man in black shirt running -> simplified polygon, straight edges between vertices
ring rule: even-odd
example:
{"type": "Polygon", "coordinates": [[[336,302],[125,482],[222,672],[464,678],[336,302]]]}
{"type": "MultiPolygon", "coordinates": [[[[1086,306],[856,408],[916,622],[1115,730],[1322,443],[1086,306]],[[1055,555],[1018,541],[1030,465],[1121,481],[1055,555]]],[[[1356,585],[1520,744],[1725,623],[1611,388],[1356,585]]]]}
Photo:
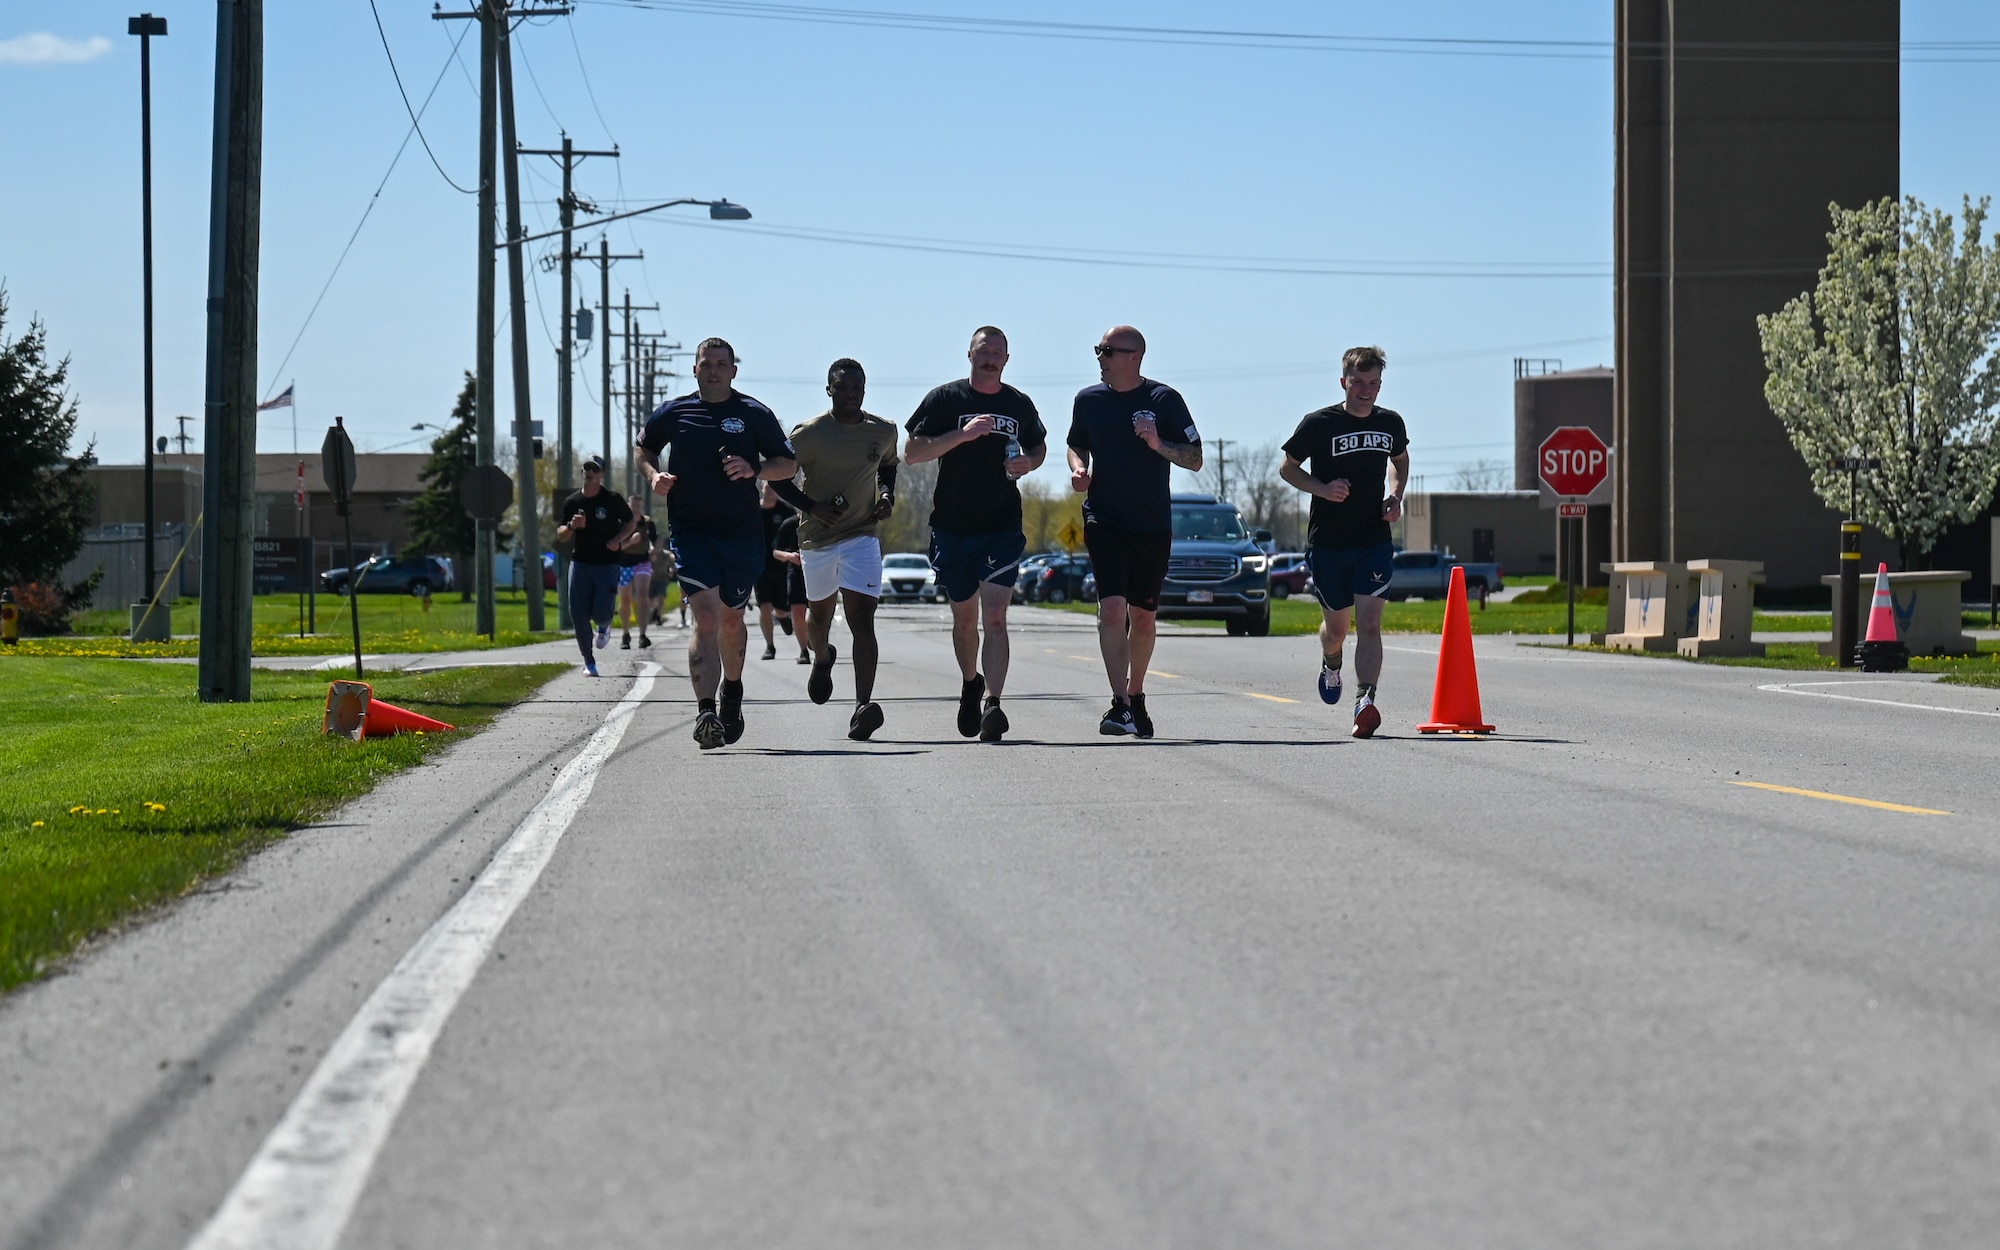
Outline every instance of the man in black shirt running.
{"type": "Polygon", "coordinates": [[[1199,435],[1184,400],[1175,389],[1142,376],[1145,340],[1136,328],[1120,325],[1106,332],[1095,349],[1103,382],[1077,394],[1067,441],[1072,488],[1088,494],[1083,508],[1086,540],[1098,586],[1100,647],[1111,686],[1112,705],[1100,722],[1100,733],[1153,738],[1154,729],[1142,688],[1155,643],[1158,597],[1168,568],[1172,539],[1170,471],[1173,466],[1199,472],[1203,459],[1199,435]]]}
{"type": "Polygon", "coordinates": [[[775,415],[764,404],[732,388],[738,369],[733,348],[721,338],[706,338],[695,352],[696,392],[664,403],[650,418],[636,452],[652,491],[666,498],[676,566],[682,594],[692,604],[695,620],[689,647],[689,673],[699,709],[693,735],[701,750],[711,750],[738,739],[744,731],[742,672],[748,635],[742,612],[766,559],[757,481],[790,479],[797,469],[792,450],[775,415]]]}
{"type": "Polygon", "coordinates": [[[1381,620],[1393,566],[1390,524],[1402,516],[1403,494],[1409,480],[1408,434],[1401,415],[1376,405],[1386,358],[1379,347],[1356,347],[1344,353],[1341,384],[1347,396],[1342,402],[1307,415],[1284,445],[1280,477],[1313,498],[1309,519],[1308,562],[1324,615],[1320,635],[1324,655],[1317,685],[1323,702],[1337,706],[1342,694],[1343,649],[1351,612],[1356,633],[1356,693],[1352,736],[1367,739],[1379,727],[1381,716],[1374,703],[1382,659],[1381,620]]]}
{"type": "Polygon", "coordinates": [[[594,650],[609,646],[610,628],[615,616],[620,567],[618,553],[637,525],[633,513],[624,500],[604,487],[605,467],[602,458],[592,455],[582,465],[583,489],[569,494],[562,505],[556,541],[574,545],[570,566],[570,602],[576,638],[588,674],[598,676],[594,650]],[[592,622],[597,624],[593,645],[592,622]]]}
{"type": "Polygon", "coordinates": [[[1009,358],[1006,336],[998,328],[986,325],[975,332],[969,349],[970,377],[932,389],[906,424],[909,438],[903,460],[910,465],[940,461],[931,518],[933,566],[952,606],[954,650],[963,679],[956,727],[963,736],[998,742],[1010,726],[1000,704],[1010,658],[1006,629],[1015,573],[1025,548],[1021,501],[1016,480],[1040,466],[1046,454],[1046,433],[1032,400],[1000,379],[1009,358]]]}

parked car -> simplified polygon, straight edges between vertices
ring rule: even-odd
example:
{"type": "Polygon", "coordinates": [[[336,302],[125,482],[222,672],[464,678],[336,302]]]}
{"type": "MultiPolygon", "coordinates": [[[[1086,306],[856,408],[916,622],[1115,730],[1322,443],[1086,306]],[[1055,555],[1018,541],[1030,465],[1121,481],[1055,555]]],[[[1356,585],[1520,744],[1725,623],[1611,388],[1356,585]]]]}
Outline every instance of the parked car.
{"type": "Polygon", "coordinates": [[[1028,602],[1027,589],[1039,576],[1040,572],[1050,561],[1064,556],[1063,552],[1038,552],[1025,555],[1018,564],[1012,600],[1016,604],[1028,602]]]}
{"type": "Polygon", "coordinates": [[[1035,572],[1023,592],[1028,601],[1059,604],[1078,599],[1088,599],[1084,593],[1087,580],[1094,587],[1089,559],[1083,555],[1056,556],[1042,565],[1035,572]]]}
{"type": "Polygon", "coordinates": [[[322,589],[330,594],[347,595],[351,584],[361,593],[408,593],[419,597],[451,588],[451,572],[449,566],[435,556],[376,556],[352,568],[336,568],[321,574],[322,589]]]}
{"type": "Polygon", "coordinates": [[[1295,594],[1305,594],[1310,584],[1310,573],[1304,553],[1280,553],[1272,558],[1270,570],[1271,594],[1274,599],[1285,599],[1295,594]]]}
{"type": "Polygon", "coordinates": [[[1392,578],[1386,598],[1400,600],[1413,597],[1442,598],[1448,592],[1453,566],[1465,569],[1465,584],[1469,594],[1478,594],[1482,589],[1490,593],[1504,588],[1503,568],[1493,563],[1464,563],[1448,553],[1435,551],[1403,551],[1395,554],[1392,578]]]}
{"type": "Polygon", "coordinates": [[[921,552],[886,553],[883,558],[883,601],[888,602],[938,602],[942,597],[930,559],[921,552]]]}
{"type": "Polygon", "coordinates": [[[1174,494],[1171,506],[1173,533],[1167,577],[1160,596],[1158,615],[1163,618],[1222,619],[1230,635],[1268,636],[1271,620],[1270,557],[1259,544],[1271,540],[1270,532],[1248,528],[1236,506],[1209,494],[1174,494]]]}

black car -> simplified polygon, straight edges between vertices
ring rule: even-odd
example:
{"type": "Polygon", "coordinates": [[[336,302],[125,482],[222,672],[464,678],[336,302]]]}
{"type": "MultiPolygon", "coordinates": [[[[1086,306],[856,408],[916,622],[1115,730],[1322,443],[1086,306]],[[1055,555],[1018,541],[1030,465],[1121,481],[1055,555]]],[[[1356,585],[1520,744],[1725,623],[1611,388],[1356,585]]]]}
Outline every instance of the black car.
{"type": "Polygon", "coordinates": [[[406,593],[420,597],[450,588],[452,581],[449,565],[439,558],[430,556],[376,556],[352,569],[336,568],[321,575],[322,589],[329,593],[346,596],[352,584],[360,593],[406,593]]]}
{"type": "Polygon", "coordinates": [[[1271,625],[1271,557],[1263,546],[1271,538],[1268,530],[1248,528],[1235,505],[1206,494],[1175,494],[1172,498],[1173,537],[1167,577],[1160,594],[1158,615],[1162,619],[1221,619],[1230,635],[1267,636],[1271,625]]]}
{"type": "Polygon", "coordinates": [[[1087,599],[1083,589],[1092,569],[1088,557],[1081,555],[1056,556],[1025,576],[1019,587],[1024,598],[1030,602],[1064,603],[1072,600],[1087,599]]]}

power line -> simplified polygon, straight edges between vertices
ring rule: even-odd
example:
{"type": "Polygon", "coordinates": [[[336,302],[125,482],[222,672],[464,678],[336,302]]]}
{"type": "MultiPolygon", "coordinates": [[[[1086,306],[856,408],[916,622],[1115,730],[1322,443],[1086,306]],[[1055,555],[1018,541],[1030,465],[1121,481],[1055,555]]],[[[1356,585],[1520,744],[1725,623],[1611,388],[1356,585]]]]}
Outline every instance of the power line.
{"type": "MultiPolygon", "coordinates": [[[[579,0],[618,8],[799,23],[1070,40],[1343,53],[1603,61],[1619,51],[1614,41],[1504,38],[1337,35],[1302,32],[1064,22],[815,6],[746,0],[579,0]]],[[[1680,42],[1627,41],[1623,54],[1639,60],[1853,63],[1991,63],[2000,44],[1992,41],[1845,42],[1797,40],[1680,42]]]]}
{"type": "Polygon", "coordinates": [[[371,9],[385,55],[388,59],[400,96],[412,121],[412,126],[437,172],[454,190],[467,195],[476,194],[476,189],[469,189],[461,186],[446,173],[421,130],[418,112],[411,106],[383,28],[375,0],[369,0],[371,9]]]}
{"type": "MultiPolygon", "coordinates": [[[[340,270],[405,151],[411,138],[418,130],[413,117],[413,126],[405,135],[382,178],[364,209],[363,213],[304,320],[301,327],[274,373],[266,393],[267,400],[277,378],[285,377],[285,368],[303,337],[340,270]]],[[[435,80],[418,115],[427,110],[457,54],[458,42],[464,39],[466,31],[461,31],[444,66],[435,80]]]]}

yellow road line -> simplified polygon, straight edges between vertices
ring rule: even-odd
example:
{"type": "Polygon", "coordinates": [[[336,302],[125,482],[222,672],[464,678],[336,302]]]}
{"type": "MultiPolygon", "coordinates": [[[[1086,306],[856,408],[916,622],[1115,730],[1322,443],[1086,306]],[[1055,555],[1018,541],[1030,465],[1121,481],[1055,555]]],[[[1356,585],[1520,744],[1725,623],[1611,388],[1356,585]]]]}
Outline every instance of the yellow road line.
{"type": "Polygon", "coordinates": [[[1181,675],[1171,673],[1158,670],[1148,669],[1146,673],[1150,676],[1168,679],[1179,679],[1181,675]]]}
{"type": "Polygon", "coordinates": [[[1243,692],[1249,697],[1270,701],[1282,703],[1296,703],[1298,700],[1254,692],[1243,692]]]}
{"type": "Polygon", "coordinates": [[[1729,784],[1866,807],[1909,814],[1948,815],[1953,813],[1948,811],[1911,806],[1831,793],[1759,782],[1736,781],[1729,784]]]}
{"type": "Polygon", "coordinates": [[[1096,657],[1092,657],[1070,654],[1068,658],[1089,663],[1096,661],[1096,657]]]}

